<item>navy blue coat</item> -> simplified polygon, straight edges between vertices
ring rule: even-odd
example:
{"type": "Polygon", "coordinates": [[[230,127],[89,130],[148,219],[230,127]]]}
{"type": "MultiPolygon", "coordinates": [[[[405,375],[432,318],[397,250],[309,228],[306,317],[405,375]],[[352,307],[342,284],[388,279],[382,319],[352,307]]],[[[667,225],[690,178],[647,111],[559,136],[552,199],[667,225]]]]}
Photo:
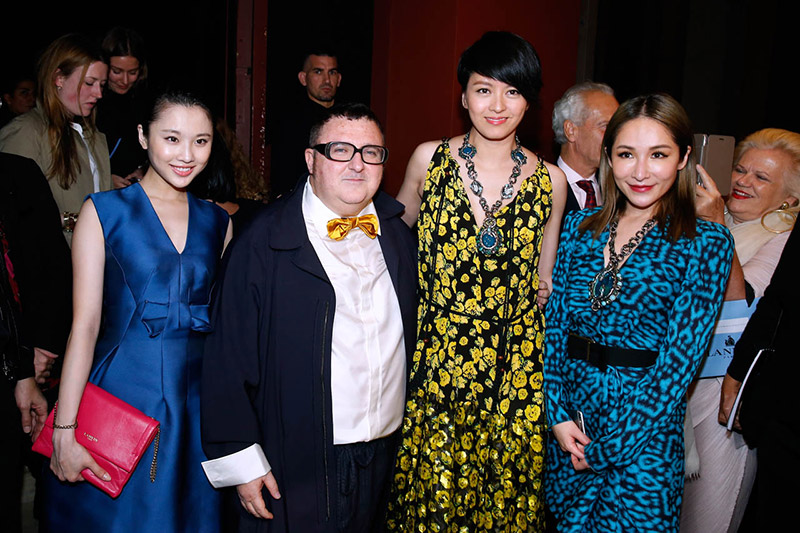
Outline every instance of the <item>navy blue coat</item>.
{"type": "MultiPolygon", "coordinates": [[[[335,490],[338,477],[333,447],[332,399],[330,393],[331,339],[336,297],[333,288],[307,236],[301,208],[303,189],[300,185],[292,193],[270,205],[232,245],[226,256],[212,315],[213,331],[207,340],[202,380],[202,428],[204,448],[210,458],[225,456],[259,442],[271,465],[283,498],[274,500],[264,491],[266,506],[275,515],[273,520],[256,520],[241,509],[240,531],[300,532],[327,532],[336,530],[335,490]]],[[[405,346],[409,356],[414,351],[416,328],[416,244],[412,233],[400,218],[404,206],[380,191],[373,199],[381,225],[380,243],[399,301],[405,333],[405,346]]]]}

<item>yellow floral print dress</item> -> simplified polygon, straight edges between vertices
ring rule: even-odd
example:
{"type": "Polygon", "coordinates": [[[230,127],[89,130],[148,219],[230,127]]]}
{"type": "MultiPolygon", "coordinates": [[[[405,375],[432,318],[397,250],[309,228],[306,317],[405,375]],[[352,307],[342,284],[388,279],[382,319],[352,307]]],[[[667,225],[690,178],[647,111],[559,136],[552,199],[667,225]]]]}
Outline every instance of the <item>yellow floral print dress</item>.
{"type": "Polygon", "coordinates": [[[514,201],[497,212],[497,223],[504,236],[499,255],[487,258],[476,249],[477,226],[453,156],[445,139],[429,164],[418,222],[420,303],[416,350],[413,357],[408,398],[387,521],[389,530],[415,532],[543,531],[544,527],[542,481],[545,445],[545,422],[542,383],[543,316],[535,302],[539,280],[537,268],[544,227],[551,211],[552,191],[549,173],[540,158],[534,174],[524,180],[514,201]]]}

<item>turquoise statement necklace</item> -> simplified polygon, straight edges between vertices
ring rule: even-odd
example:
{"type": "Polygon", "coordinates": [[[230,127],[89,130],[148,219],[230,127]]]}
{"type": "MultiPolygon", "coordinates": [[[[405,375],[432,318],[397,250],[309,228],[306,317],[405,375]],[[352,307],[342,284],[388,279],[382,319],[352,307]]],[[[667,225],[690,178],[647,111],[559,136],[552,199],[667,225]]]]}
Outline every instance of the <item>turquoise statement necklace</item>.
{"type": "Polygon", "coordinates": [[[477,153],[477,148],[469,143],[470,132],[466,132],[463,143],[458,152],[461,157],[466,161],[467,174],[471,182],[469,188],[478,198],[485,215],[484,221],[478,234],[477,243],[478,250],[486,256],[493,256],[499,253],[503,239],[503,234],[497,224],[495,214],[502,204],[503,200],[511,199],[514,194],[514,186],[521,173],[521,167],[528,161],[522,149],[519,139],[515,134],[516,147],[510,153],[514,166],[508,182],[501,188],[501,197],[490,207],[482,194],[484,187],[478,180],[477,172],[474,167],[473,159],[477,153]]]}

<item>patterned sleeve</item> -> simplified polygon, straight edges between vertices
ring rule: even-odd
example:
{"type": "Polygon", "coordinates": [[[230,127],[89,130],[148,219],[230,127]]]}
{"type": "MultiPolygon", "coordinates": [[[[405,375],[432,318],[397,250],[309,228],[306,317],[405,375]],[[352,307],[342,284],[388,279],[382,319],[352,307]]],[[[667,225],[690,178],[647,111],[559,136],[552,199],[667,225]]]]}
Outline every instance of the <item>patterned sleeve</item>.
{"type": "Polygon", "coordinates": [[[722,302],[729,274],[733,250],[733,240],[727,229],[720,225],[698,221],[698,233],[687,251],[692,254],[687,263],[687,271],[669,314],[666,338],[662,340],[657,360],[626,398],[621,399],[620,404],[624,406],[618,418],[620,424],[588,445],[585,450],[587,463],[596,471],[625,466],[633,462],[648,444],[654,433],[666,418],[677,411],[698,368],[709,342],[711,333],[722,302]]]}
{"type": "Polygon", "coordinates": [[[567,216],[560,238],[553,278],[553,291],[545,310],[545,338],[546,342],[543,362],[547,420],[550,428],[557,424],[572,419],[567,413],[563,389],[563,376],[562,371],[565,367],[567,338],[570,328],[565,289],[576,241],[580,239],[578,228],[586,213],[582,211],[576,211],[567,216]]]}

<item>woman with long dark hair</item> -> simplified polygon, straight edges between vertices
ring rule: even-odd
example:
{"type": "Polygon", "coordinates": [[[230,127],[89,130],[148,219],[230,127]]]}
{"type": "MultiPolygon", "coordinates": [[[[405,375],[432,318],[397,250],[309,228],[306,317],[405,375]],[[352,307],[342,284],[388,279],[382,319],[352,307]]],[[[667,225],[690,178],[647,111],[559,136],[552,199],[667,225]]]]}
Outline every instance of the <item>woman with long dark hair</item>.
{"type": "Polygon", "coordinates": [[[559,531],[677,531],[683,485],[683,427],[686,391],[703,357],[723,297],[733,251],[731,234],[722,226],[695,218],[696,169],[692,152],[693,137],[689,121],[681,105],[669,96],[657,94],[630,99],[621,105],[610,121],[604,137],[600,173],[604,198],[604,207],[577,212],[566,218],[553,279],[554,290],[546,311],[547,328],[544,370],[548,417],[554,436],[549,445],[546,491],[549,506],[557,518],[559,531]]]}

